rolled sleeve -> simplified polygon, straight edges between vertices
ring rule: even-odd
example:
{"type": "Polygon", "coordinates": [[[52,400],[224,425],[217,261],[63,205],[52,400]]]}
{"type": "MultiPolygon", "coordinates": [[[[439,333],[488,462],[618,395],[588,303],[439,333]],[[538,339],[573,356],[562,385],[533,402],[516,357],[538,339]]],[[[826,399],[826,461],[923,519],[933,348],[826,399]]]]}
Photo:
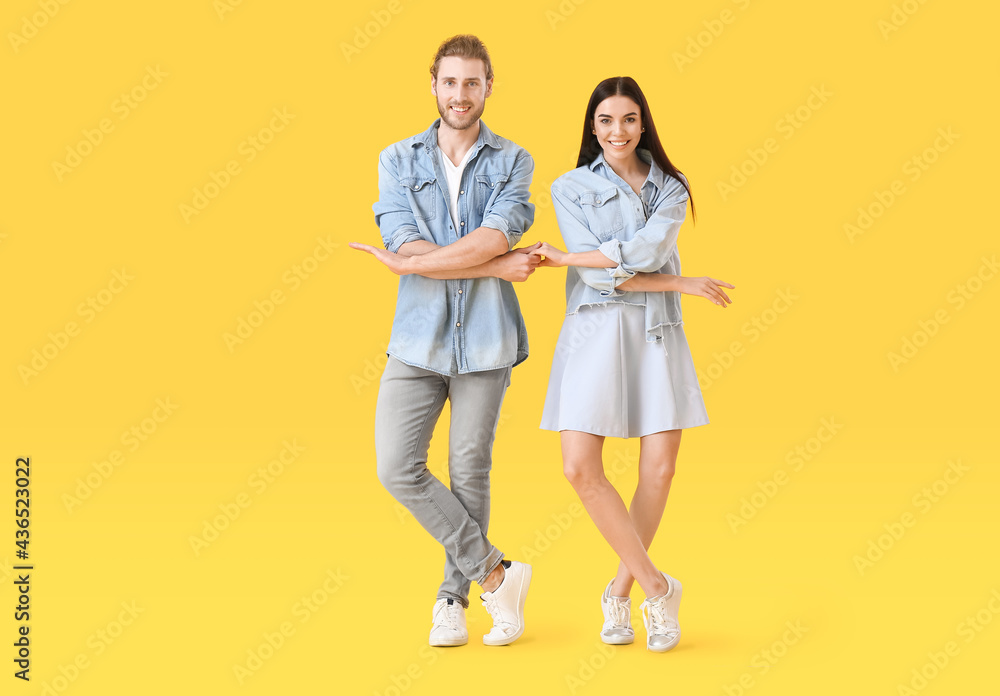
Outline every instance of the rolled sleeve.
{"type": "Polygon", "coordinates": [[[601,244],[598,238],[591,231],[587,220],[577,199],[569,196],[554,184],[551,188],[552,200],[560,232],[569,252],[583,252],[598,249],[619,266],[613,268],[598,268],[574,267],[585,284],[599,291],[603,297],[615,297],[625,294],[617,289],[619,285],[635,275],[635,271],[630,271],[622,266],[618,239],[601,244]]]}
{"type": "Polygon", "coordinates": [[[534,166],[532,157],[523,149],[518,150],[512,170],[506,181],[492,198],[485,211],[481,226],[499,230],[507,239],[509,249],[513,249],[533,222],[535,206],[530,201],[530,187],[534,166]]]}
{"type": "Polygon", "coordinates": [[[653,211],[649,216],[644,226],[636,232],[632,239],[622,242],[616,240],[606,243],[609,247],[609,251],[601,250],[605,255],[619,263],[619,273],[654,272],[662,268],[667,262],[677,243],[679,231],[685,219],[688,196],[686,189],[678,180],[672,179],[674,186],[659,193],[653,211]],[[616,256],[609,253],[612,242],[617,242],[616,256]]]}
{"type": "Polygon", "coordinates": [[[379,158],[378,174],[379,200],[372,206],[376,223],[379,227],[385,248],[390,252],[397,253],[403,244],[423,238],[419,231],[415,218],[398,179],[396,162],[388,151],[383,151],[379,158]]]}

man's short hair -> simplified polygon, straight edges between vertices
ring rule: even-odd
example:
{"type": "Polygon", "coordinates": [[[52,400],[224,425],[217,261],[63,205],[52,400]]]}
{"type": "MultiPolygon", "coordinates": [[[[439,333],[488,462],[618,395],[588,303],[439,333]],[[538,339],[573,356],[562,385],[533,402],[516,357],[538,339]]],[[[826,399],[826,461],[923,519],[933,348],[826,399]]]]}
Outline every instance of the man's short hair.
{"type": "Polygon", "coordinates": [[[484,63],[487,81],[493,78],[493,70],[489,54],[485,46],[478,37],[468,34],[460,34],[452,37],[444,41],[440,46],[430,68],[432,78],[436,80],[440,62],[444,57],[455,56],[473,59],[480,59],[484,63]]]}

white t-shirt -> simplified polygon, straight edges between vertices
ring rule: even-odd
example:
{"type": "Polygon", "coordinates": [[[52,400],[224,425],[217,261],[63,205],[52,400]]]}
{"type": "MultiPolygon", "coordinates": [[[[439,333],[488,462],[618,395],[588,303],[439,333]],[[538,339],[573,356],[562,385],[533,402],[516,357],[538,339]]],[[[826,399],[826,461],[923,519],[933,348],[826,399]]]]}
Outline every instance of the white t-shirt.
{"type": "Polygon", "coordinates": [[[459,225],[457,207],[462,175],[472,153],[474,148],[470,147],[467,151],[458,165],[454,165],[449,157],[439,147],[438,150],[446,176],[448,190],[450,195],[450,211],[456,233],[460,236],[463,231],[459,225]]]}

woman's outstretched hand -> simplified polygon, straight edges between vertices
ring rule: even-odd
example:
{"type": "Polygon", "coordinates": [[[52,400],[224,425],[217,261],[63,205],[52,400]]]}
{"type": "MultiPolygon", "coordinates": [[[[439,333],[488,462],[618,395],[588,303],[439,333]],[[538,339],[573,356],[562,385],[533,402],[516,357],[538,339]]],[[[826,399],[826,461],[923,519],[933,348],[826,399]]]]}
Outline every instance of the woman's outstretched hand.
{"type": "Polygon", "coordinates": [[[734,289],[735,285],[709,277],[681,277],[679,281],[680,286],[679,291],[684,294],[701,296],[724,308],[733,302],[722,288],[734,289]]]}
{"type": "Polygon", "coordinates": [[[568,254],[565,252],[544,242],[539,242],[538,247],[530,252],[533,255],[537,256],[541,259],[538,265],[541,267],[560,267],[566,265],[565,261],[568,254]]]}

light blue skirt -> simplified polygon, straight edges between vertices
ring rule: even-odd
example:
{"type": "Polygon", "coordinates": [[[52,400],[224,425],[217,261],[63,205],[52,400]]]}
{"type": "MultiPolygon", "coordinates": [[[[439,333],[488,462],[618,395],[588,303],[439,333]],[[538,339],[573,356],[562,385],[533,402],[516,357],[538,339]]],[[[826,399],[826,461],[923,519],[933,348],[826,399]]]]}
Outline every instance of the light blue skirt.
{"type": "Polygon", "coordinates": [[[645,309],[639,305],[610,303],[582,307],[578,313],[566,316],[557,343],[540,428],[554,431],[573,430],[611,437],[640,437],[665,430],[682,429],[709,424],[708,418],[686,337],[681,325],[664,327],[664,339],[656,342],[646,342],[645,309]]]}

